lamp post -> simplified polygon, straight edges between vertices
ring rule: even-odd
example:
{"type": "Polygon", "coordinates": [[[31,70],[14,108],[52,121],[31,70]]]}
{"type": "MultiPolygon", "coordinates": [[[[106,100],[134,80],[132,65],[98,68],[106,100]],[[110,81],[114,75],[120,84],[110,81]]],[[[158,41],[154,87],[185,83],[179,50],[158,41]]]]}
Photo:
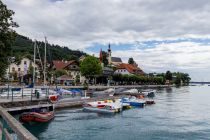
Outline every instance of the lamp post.
{"type": "Polygon", "coordinates": [[[8,91],[7,100],[9,97],[9,86],[11,85],[11,81],[10,72],[11,71],[10,68],[11,62],[12,64],[15,60],[15,57],[8,57],[9,68],[8,77],[8,91]]]}

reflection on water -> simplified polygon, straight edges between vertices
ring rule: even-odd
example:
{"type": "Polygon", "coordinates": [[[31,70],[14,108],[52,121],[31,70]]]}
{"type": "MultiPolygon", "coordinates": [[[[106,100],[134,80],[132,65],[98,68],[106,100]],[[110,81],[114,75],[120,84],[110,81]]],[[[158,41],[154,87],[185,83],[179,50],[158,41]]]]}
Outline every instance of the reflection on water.
{"type": "Polygon", "coordinates": [[[210,87],[206,86],[194,86],[192,87],[171,88],[159,89],[157,92],[157,96],[155,97],[156,103],[155,105],[147,106],[144,108],[134,108],[115,115],[103,115],[95,113],[84,113],[81,109],[71,110],[63,110],[57,111],[55,119],[48,123],[44,124],[34,124],[25,126],[40,139],[47,140],[55,139],[64,140],[96,140],[100,139],[107,140],[140,140],[149,140],[153,139],[166,140],[174,140],[187,139],[191,140],[204,139],[209,139],[210,133],[210,87]]]}

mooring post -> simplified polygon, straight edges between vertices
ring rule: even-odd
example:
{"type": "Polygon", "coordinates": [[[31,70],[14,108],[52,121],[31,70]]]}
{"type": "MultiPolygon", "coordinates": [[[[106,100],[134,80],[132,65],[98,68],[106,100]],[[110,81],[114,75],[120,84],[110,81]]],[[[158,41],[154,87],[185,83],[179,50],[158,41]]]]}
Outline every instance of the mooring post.
{"type": "Polygon", "coordinates": [[[47,87],[45,88],[46,96],[47,98],[47,87]]]}
{"type": "Polygon", "coordinates": [[[49,95],[49,86],[48,89],[48,93],[47,96],[48,94],[47,98],[49,95]]]}
{"type": "Polygon", "coordinates": [[[9,83],[8,86],[8,90],[7,99],[9,99],[9,83]]]}
{"type": "Polygon", "coordinates": [[[31,89],[31,103],[32,101],[32,95],[33,89],[31,89]]]}
{"type": "Polygon", "coordinates": [[[11,89],[12,91],[12,103],[13,101],[13,89],[11,89]]]}
{"type": "Polygon", "coordinates": [[[22,85],[22,87],[22,100],[23,98],[23,91],[24,89],[22,85]]]}

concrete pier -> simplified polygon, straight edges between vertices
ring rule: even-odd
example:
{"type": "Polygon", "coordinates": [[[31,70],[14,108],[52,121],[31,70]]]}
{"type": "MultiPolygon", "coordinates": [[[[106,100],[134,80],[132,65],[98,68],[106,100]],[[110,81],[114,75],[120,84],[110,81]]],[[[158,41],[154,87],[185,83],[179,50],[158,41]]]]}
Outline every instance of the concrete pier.
{"type": "MultiPolygon", "coordinates": [[[[31,134],[26,128],[21,125],[19,121],[18,121],[12,116],[2,107],[0,105],[0,115],[7,124],[15,133],[18,137],[19,138],[22,140],[39,140],[31,134]]],[[[12,140],[13,140],[13,138],[4,127],[4,124],[2,124],[0,130],[1,128],[0,132],[7,138],[5,139],[12,140]]],[[[2,135],[1,136],[2,138],[2,135]]]]}
{"type": "MultiPolygon", "coordinates": [[[[115,88],[160,88],[169,87],[173,85],[115,85],[111,86],[97,85],[90,85],[89,88],[92,89],[100,89],[115,88]]],[[[71,89],[78,88],[82,89],[85,87],[81,85],[82,86],[63,86],[57,85],[59,86],[47,86],[46,88],[54,89],[59,88],[64,88],[71,89]]],[[[37,89],[43,88],[43,86],[35,86],[36,90],[37,89]]],[[[12,87],[19,88],[23,88],[20,86],[14,86],[12,87]]],[[[8,88],[5,86],[0,86],[0,88],[8,88]]]]}

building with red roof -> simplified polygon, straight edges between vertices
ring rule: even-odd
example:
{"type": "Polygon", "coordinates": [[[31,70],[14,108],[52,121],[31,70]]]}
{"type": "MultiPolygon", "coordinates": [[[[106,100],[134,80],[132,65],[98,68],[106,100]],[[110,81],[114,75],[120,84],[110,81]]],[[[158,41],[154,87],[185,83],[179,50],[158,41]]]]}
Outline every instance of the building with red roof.
{"type": "Polygon", "coordinates": [[[78,75],[80,76],[80,80],[82,83],[81,79],[81,75],[80,72],[79,68],[79,64],[78,62],[74,60],[68,61],[58,60],[54,60],[53,63],[52,69],[57,70],[66,70],[66,71],[68,74],[72,79],[73,80],[75,80],[77,75],[78,75]]]}
{"type": "Polygon", "coordinates": [[[122,63],[121,65],[120,63],[118,67],[117,65],[116,71],[113,73],[118,74],[129,74],[144,75],[145,74],[144,71],[135,64],[130,64],[122,63]]]}

